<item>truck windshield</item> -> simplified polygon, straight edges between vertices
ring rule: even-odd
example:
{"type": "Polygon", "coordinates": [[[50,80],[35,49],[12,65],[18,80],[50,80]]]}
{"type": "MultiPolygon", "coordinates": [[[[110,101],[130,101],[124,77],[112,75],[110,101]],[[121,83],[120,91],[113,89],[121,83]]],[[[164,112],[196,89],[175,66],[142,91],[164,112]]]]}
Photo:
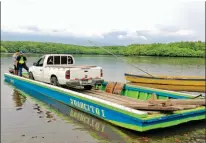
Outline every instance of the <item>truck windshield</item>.
{"type": "Polygon", "coordinates": [[[45,57],[42,57],[37,61],[36,66],[43,66],[44,60],[45,57]]]}

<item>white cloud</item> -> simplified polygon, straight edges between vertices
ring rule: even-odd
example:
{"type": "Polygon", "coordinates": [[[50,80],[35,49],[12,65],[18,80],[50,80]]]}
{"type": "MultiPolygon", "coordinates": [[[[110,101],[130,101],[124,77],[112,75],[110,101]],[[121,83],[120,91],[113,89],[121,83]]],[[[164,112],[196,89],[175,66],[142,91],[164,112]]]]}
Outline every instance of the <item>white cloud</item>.
{"type": "Polygon", "coordinates": [[[193,35],[196,33],[192,30],[185,29],[174,31],[167,31],[156,29],[149,31],[149,34],[153,36],[159,36],[157,35],[168,36],[188,36],[193,35]]]}
{"type": "Polygon", "coordinates": [[[150,31],[150,34],[164,34],[155,27],[156,24],[171,25],[178,27],[182,26],[180,30],[175,32],[164,33],[170,35],[190,35],[196,33],[190,29],[185,25],[188,28],[185,30],[181,22],[180,24],[179,18],[185,14],[180,12],[184,4],[183,1],[188,2],[189,0],[126,0],[17,0],[2,0],[2,30],[12,32],[35,33],[57,35],[61,36],[63,35],[84,36],[96,36],[104,39],[104,34],[114,31],[127,31],[127,35],[120,35],[117,37],[121,39],[128,38],[133,38],[131,39],[139,38],[145,40],[148,38],[143,35],[139,35],[135,32],[145,30],[150,31]],[[38,28],[38,32],[27,28],[32,26],[38,28]]]}
{"type": "Polygon", "coordinates": [[[171,33],[171,35],[190,35],[194,34],[194,31],[190,30],[179,30],[179,31],[171,33]]]}
{"type": "Polygon", "coordinates": [[[124,35],[120,35],[122,34],[118,35],[119,40],[120,39],[135,39],[133,40],[138,39],[147,40],[147,38],[145,36],[141,35],[140,35],[136,32],[128,32],[124,35]]]}

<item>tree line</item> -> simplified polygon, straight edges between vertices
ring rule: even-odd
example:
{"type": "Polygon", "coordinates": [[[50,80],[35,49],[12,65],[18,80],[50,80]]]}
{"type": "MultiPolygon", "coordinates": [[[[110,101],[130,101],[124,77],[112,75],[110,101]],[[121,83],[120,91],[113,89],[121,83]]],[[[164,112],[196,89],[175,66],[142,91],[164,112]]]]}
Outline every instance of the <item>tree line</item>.
{"type": "Polygon", "coordinates": [[[25,53],[30,53],[45,54],[54,53],[63,54],[61,53],[68,54],[80,54],[101,55],[111,55],[107,52],[109,52],[113,53],[117,55],[130,56],[161,56],[182,57],[205,57],[205,42],[198,41],[192,42],[187,41],[185,42],[180,42],[166,43],[168,44],[163,43],[143,44],[133,44],[126,46],[104,46],[105,51],[99,47],[95,46],[85,46],[66,44],[57,43],[41,42],[19,41],[1,41],[1,53],[13,53],[17,50],[21,50],[25,53]]]}

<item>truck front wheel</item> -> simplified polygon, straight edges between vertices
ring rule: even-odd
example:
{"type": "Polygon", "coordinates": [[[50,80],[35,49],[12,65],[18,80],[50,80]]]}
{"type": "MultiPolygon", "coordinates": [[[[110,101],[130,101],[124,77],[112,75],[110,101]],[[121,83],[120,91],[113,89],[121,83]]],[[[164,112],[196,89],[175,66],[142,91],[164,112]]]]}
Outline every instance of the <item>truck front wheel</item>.
{"type": "Polygon", "coordinates": [[[84,89],[87,90],[91,90],[92,88],[92,86],[91,85],[88,85],[84,86],[84,89]]]}
{"type": "Polygon", "coordinates": [[[51,84],[55,86],[59,86],[59,84],[57,79],[54,75],[51,79],[51,84]]]}
{"type": "Polygon", "coordinates": [[[29,79],[34,80],[34,78],[32,72],[29,72],[29,79]]]}

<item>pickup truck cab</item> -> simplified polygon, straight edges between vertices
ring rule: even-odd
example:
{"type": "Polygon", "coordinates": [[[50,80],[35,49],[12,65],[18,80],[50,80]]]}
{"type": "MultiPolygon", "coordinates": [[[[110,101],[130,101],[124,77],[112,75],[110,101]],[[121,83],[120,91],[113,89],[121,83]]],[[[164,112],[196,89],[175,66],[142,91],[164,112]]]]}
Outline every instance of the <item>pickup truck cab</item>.
{"type": "Polygon", "coordinates": [[[101,67],[95,66],[83,66],[75,65],[75,61],[72,55],[66,54],[48,54],[41,57],[35,62],[32,64],[34,65],[29,68],[29,78],[35,80],[40,81],[45,83],[49,83],[56,86],[60,86],[63,85],[75,87],[76,86],[82,86],[86,89],[88,90],[92,89],[93,86],[102,84],[104,80],[103,79],[103,71],[101,67]]]}

